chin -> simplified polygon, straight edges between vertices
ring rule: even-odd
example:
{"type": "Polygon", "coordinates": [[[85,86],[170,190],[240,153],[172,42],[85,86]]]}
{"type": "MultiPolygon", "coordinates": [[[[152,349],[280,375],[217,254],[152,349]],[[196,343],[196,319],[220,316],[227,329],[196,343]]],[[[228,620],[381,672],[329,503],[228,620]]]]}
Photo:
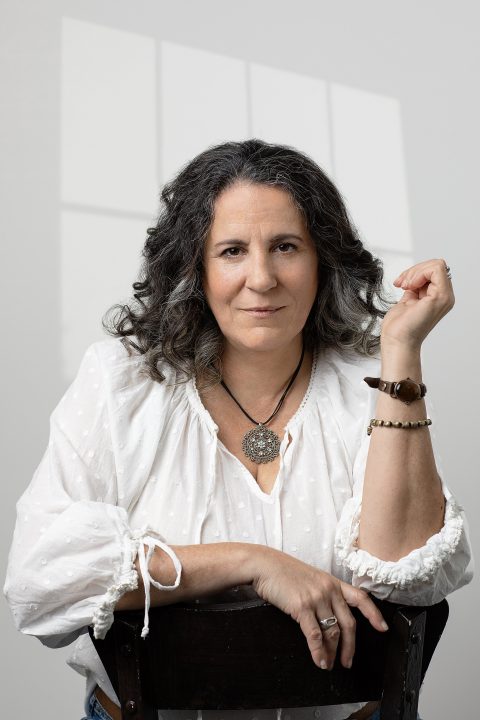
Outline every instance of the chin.
{"type": "Polygon", "coordinates": [[[266,332],[257,333],[253,330],[241,336],[230,337],[226,336],[226,341],[233,347],[240,350],[265,351],[265,352],[272,351],[283,348],[291,342],[293,342],[296,336],[288,338],[285,332],[279,331],[272,333],[264,333],[266,332]]]}

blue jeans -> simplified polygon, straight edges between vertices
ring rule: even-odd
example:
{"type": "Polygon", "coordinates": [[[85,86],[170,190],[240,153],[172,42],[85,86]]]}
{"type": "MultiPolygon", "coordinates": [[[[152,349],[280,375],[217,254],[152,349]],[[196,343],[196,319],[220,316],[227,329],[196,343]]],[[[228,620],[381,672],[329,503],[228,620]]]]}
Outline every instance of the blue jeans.
{"type": "MultiPolygon", "coordinates": [[[[380,708],[378,708],[371,717],[370,720],[380,720],[380,708]]],[[[417,720],[422,720],[419,715],[417,712],[417,720]]]]}
{"type": "MultiPolygon", "coordinates": [[[[88,708],[89,712],[87,717],[82,718],[82,720],[113,720],[109,714],[103,707],[96,698],[93,692],[89,700],[88,708]]],[[[380,709],[377,709],[371,717],[370,720],[380,720],[380,709]]],[[[418,713],[417,715],[417,720],[422,720],[418,713]]]]}
{"type": "Polygon", "coordinates": [[[81,719],[83,720],[112,720],[110,715],[104,708],[97,699],[93,691],[89,698],[88,707],[88,716],[81,719]]]}

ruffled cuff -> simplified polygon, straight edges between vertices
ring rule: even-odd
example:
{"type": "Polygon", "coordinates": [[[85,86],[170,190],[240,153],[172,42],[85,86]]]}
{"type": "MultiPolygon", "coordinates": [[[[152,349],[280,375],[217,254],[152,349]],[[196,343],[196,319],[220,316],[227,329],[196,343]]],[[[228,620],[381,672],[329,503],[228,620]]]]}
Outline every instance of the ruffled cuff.
{"type": "Polygon", "coordinates": [[[123,536],[122,560],[120,571],[118,576],[115,581],[108,589],[93,614],[92,622],[95,639],[104,639],[106,634],[113,623],[113,613],[116,604],[123,594],[127,592],[138,588],[138,575],[135,565],[135,559],[137,554],[138,542],[128,534],[123,536]]]}
{"type": "Polygon", "coordinates": [[[384,561],[355,546],[358,539],[361,508],[361,497],[350,498],[345,505],[336,533],[334,549],[337,562],[350,570],[357,576],[368,576],[372,581],[402,589],[419,582],[431,582],[440,568],[455,551],[460,540],[463,524],[462,508],[448,492],[445,496],[446,501],[444,523],[440,531],[429,538],[424,546],[414,549],[407,555],[396,561],[384,561]]]}
{"type": "Polygon", "coordinates": [[[95,639],[104,639],[113,622],[115,606],[124,593],[138,588],[138,575],[135,565],[135,560],[138,554],[140,570],[145,592],[145,604],[144,625],[142,630],[141,637],[145,638],[149,631],[150,585],[152,584],[159,589],[166,590],[173,590],[178,587],[181,579],[182,566],[177,556],[171,548],[159,539],[152,536],[152,532],[145,528],[123,536],[123,545],[121,569],[118,577],[108,589],[92,616],[93,631],[95,639]],[[161,548],[171,557],[177,574],[175,581],[172,585],[164,585],[152,578],[149,572],[149,564],[155,545],[161,548]]]}

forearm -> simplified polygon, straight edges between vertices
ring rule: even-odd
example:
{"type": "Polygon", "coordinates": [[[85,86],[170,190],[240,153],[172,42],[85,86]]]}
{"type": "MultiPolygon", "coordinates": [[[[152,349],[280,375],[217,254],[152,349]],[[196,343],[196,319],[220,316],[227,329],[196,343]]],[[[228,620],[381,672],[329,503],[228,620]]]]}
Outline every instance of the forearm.
{"type": "MultiPolygon", "coordinates": [[[[440,530],[443,523],[445,502],[436,465],[428,426],[412,429],[407,429],[377,426],[372,431],[365,472],[358,546],[383,560],[395,561],[424,544],[429,537],[440,530]]],[[[388,380],[397,380],[409,377],[417,382],[422,382],[420,350],[401,347],[382,350],[381,378],[388,380]]],[[[426,407],[424,399],[414,401],[409,405],[390,397],[385,392],[378,392],[375,418],[404,421],[427,419],[426,407]]]]}
{"type": "MultiPolygon", "coordinates": [[[[160,590],[152,585],[150,590],[151,606],[160,606],[188,600],[222,591],[235,586],[252,583],[255,575],[256,559],[268,552],[270,548],[252,543],[230,542],[170,546],[180,560],[182,567],[182,573],[179,586],[173,590],[160,590]]],[[[156,546],[149,565],[151,577],[164,585],[175,583],[176,572],[169,556],[156,546]]],[[[135,564],[139,578],[139,586],[136,590],[125,593],[116,605],[116,610],[138,609],[144,607],[144,590],[137,557],[135,564]]]]}

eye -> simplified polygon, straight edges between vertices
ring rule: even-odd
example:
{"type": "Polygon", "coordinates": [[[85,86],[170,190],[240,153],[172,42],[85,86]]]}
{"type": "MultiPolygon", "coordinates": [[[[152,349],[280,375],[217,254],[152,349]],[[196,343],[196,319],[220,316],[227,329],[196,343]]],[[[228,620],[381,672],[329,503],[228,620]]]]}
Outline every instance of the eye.
{"type": "Polygon", "coordinates": [[[226,256],[224,257],[231,258],[238,257],[238,253],[234,252],[234,254],[230,254],[232,250],[233,251],[240,251],[242,249],[241,248],[237,246],[232,246],[234,247],[226,248],[223,252],[222,250],[221,256],[226,256]]]}
{"type": "MultiPolygon", "coordinates": [[[[220,256],[226,257],[231,259],[239,257],[243,250],[240,246],[233,246],[228,248],[227,248],[221,252],[220,256]]],[[[282,242],[277,245],[274,250],[280,249],[280,254],[288,254],[296,250],[297,246],[295,244],[288,242],[282,242]]]]}
{"type": "MultiPolygon", "coordinates": [[[[296,250],[296,245],[292,244],[294,243],[285,242],[278,245],[277,248],[289,248],[295,250],[296,250]]],[[[286,252],[281,250],[282,254],[286,254],[286,252]]]]}

